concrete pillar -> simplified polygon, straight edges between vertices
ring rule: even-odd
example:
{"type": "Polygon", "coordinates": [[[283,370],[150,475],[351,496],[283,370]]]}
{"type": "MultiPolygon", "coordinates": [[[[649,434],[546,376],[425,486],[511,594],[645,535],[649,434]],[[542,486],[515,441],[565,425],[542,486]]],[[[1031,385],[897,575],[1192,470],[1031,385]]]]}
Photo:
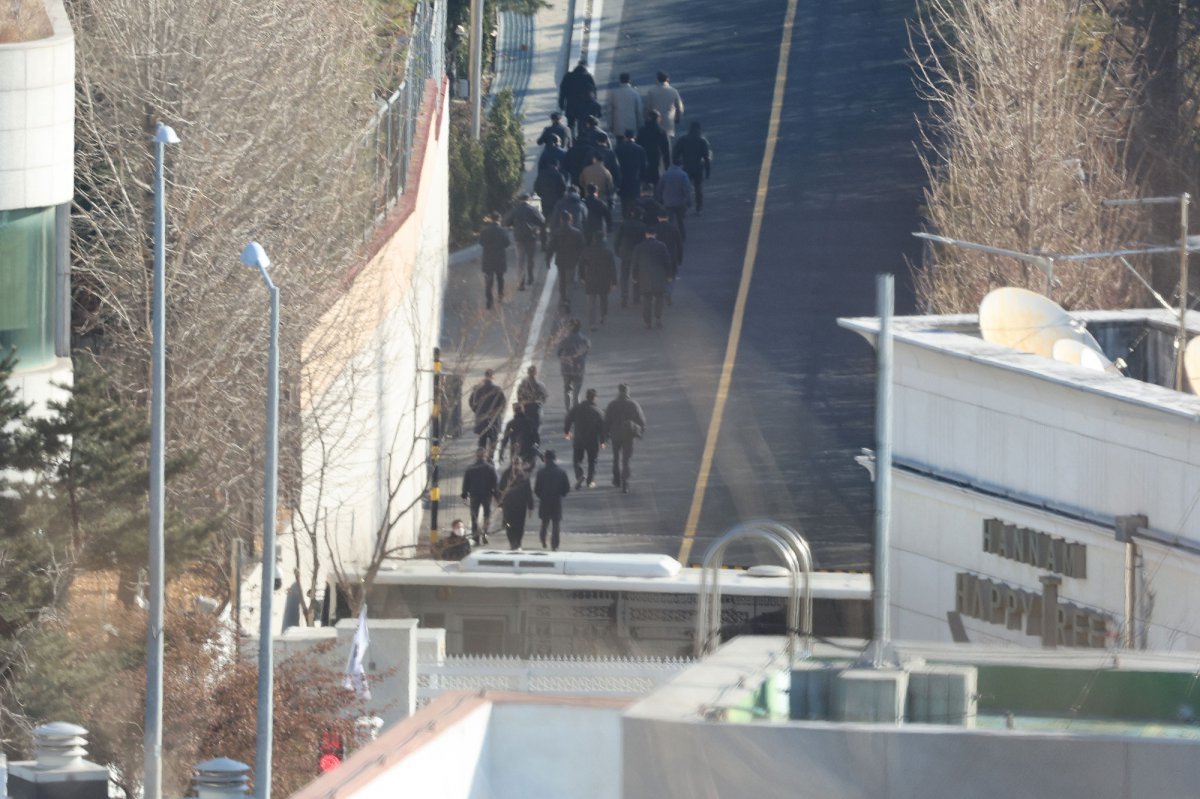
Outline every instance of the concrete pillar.
{"type": "Polygon", "coordinates": [[[1042,648],[1053,649],[1057,647],[1058,629],[1058,590],[1062,580],[1058,575],[1043,575],[1039,579],[1043,587],[1042,610],[1042,648]]]}

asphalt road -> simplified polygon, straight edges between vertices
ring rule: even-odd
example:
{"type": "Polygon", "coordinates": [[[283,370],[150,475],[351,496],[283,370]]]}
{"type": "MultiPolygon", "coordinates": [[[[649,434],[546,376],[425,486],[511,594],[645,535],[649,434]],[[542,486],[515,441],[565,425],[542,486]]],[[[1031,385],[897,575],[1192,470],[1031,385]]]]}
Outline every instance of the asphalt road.
{"type": "MultiPolygon", "coordinates": [[[[711,540],[739,521],[767,516],[800,528],[812,544],[819,567],[868,568],[871,556],[872,488],[865,472],[851,460],[861,447],[873,445],[874,352],[866,342],[836,326],[837,316],[874,314],[874,276],[881,271],[897,274],[898,314],[913,310],[907,262],[919,253],[910,232],[917,228],[923,178],[913,145],[919,106],[905,52],[911,0],[845,0],[823,3],[801,1],[796,17],[776,150],[731,385],[689,560],[698,561],[711,540]]],[[[565,503],[565,549],[679,552],[696,488],[743,267],[765,146],[786,4],[783,0],[741,0],[729,3],[662,0],[623,4],[607,0],[602,25],[598,83],[627,70],[642,88],[652,83],[657,69],[668,70],[688,109],[681,126],[700,120],[716,154],[703,216],[689,218],[685,260],[663,331],[646,331],[635,309],[614,309],[603,329],[592,334],[593,352],[585,384],[598,388],[603,406],[621,381],[630,383],[648,418],[648,429],[635,457],[632,493],[624,496],[611,487],[609,454],[602,454],[597,488],[573,494],[565,503]]],[[[563,412],[555,359],[540,361],[553,397],[544,415],[543,440],[569,462],[570,445],[560,436],[563,412]]],[[[731,560],[756,561],[758,554],[741,550],[731,560]]],[[[584,310],[582,288],[575,288],[575,313],[584,310]]]]}

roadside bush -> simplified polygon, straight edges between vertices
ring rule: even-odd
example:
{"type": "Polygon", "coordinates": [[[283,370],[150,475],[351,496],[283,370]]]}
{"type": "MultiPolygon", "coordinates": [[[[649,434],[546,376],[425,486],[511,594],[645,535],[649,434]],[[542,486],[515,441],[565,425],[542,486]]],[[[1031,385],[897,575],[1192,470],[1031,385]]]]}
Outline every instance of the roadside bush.
{"type": "Polygon", "coordinates": [[[449,203],[451,248],[463,247],[470,242],[485,210],[484,205],[484,161],[483,146],[472,139],[469,122],[469,107],[462,103],[453,103],[451,109],[451,119],[449,149],[449,203]]]}
{"type": "Polygon", "coordinates": [[[484,141],[484,168],[486,184],[486,210],[505,210],[515,194],[519,191],[524,169],[524,142],[520,125],[515,116],[513,93],[507,89],[496,95],[488,114],[488,128],[484,141]]]}

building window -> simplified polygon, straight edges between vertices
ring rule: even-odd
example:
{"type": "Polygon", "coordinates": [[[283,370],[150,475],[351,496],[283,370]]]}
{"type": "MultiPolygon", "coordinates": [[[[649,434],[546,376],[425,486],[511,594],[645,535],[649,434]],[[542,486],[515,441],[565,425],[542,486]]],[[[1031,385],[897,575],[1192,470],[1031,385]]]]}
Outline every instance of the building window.
{"type": "Polygon", "coordinates": [[[55,357],[54,322],[55,208],[0,211],[0,350],[6,352],[15,347],[19,369],[34,368],[53,361],[55,357]]]}

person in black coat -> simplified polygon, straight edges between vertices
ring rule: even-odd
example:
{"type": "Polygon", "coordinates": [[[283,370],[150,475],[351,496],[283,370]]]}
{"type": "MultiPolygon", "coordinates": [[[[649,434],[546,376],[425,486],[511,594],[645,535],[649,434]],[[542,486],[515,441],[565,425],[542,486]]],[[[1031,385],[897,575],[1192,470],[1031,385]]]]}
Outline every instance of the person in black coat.
{"type": "Polygon", "coordinates": [[[519,403],[513,403],[513,416],[506,425],[500,443],[500,456],[501,463],[510,447],[514,458],[523,460],[528,466],[532,466],[536,456],[537,447],[540,442],[540,433],[536,424],[525,414],[523,406],[519,403]]]}
{"type": "Polygon", "coordinates": [[[634,247],[632,269],[642,294],[643,320],[647,329],[651,328],[652,316],[657,327],[662,327],[662,314],[665,295],[671,280],[672,261],[670,253],[666,245],[656,239],[656,232],[654,228],[647,228],[643,242],[634,247]]]}
{"type": "Polygon", "coordinates": [[[545,253],[548,262],[553,255],[558,271],[560,301],[565,311],[570,309],[570,293],[572,288],[579,259],[585,245],[582,231],[573,225],[573,218],[569,212],[563,212],[560,218],[560,224],[550,234],[545,253]]]}
{"type": "Polygon", "coordinates": [[[591,244],[598,239],[602,240],[611,232],[612,224],[612,217],[609,204],[600,197],[599,188],[596,184],[590,183],[585,188],[586,194],[584,201],[587,212],[586,218],[581,228],[586,244],[591,244]]]}
{"type": "Polygon", "coordinates": [[[499,503],[501,508],[503,521],[510,548],[518,551],[521,547],[527,518],[534,508],[534,496],[524,463],[519,459],[514,459],[510,468],[505,470],[499,484],[499,503]]]}
{"type": "Polygon", "coordinates": [[[567,149],[561,146],[557,137],[555,135],[551,140],[546,143],[543,150],[539,155],[537,166],[538,174],[552,163],[556,164],[561,168],[565,161],[567,149]]]}
{"type": "Polygon", "coordinates": [[[646,426],[645,418],[640,405],[629,396],[629,386],[623,383],[618,386],[618,396],[607,406],[604,417],[606,435],[612,443],[613,469],[613,485],[621,487],[623,493],[628,493],[631,473],[630,463],[633,453],[633,442],[643,436],[646,426]]]}
{"type": "Polygon", "coordinates": [[[485,279],[485,292],[486,308],[493,309],[493,283],[495,283],[498,298],[502,303],[504,296],[504,277],[507,267],[506,251],[512,242],[508,233],[500,224],[500,213],[494,212],[486,217],[478,238],[478,242],[482,250],[481,266],[485,279]]]}
{"type": "Polygon", "coordinates": [[[560,82],[558,104],[565,112],[568,127],[575,133],[579,133],[579,125],[596,107],[596,82],[587,67],[587,59],[581,58],[574,69],[566,74],[560,82]]]}
{"type": "Polygon", "coordinates": [[[696,213],[701,214],[703,207],[703,181],[710,177],[712,154],[709,142],[701,133],[701,126],[699,122],[692,122],[688,133],[675,141],[673,157],[676,161],[680,162],[691,181],[695,196],[696,213]]]}
{"type": "Polygon", "coordinates": [[[596,152],[595,148],[589,143],[579,138],[564,155],[563,167],[571,183],[578,187],[580,183],[581,175],[584,169],[590,165],[596,152]]]}
{"type": "Polygon", "coordinates": [[[563,505],[563,499],[570,491],[570,482],[568,476],[556,463],[556,454],[554,450],[547,450],[544,457],[545,464],[537,473],[533,491],[539,501],[539,515],[541,522],[540,537],[543,548],[547,547],[547,530],[551,529],[551,549],[555,551],[559,548],[563,505]]]}
{"type": "Polygon", "coordinates": [[[529,194],[521,193],[517,197],[512,206],[503,218],[503,224],[512,230],[512,236],[516,246],[520,282],[518,290],[523,291],[528,283],[531,287],[534,282],[534,266],[536,243],[544,234],[546,227],[546,220],[540,211],[530,203],[529,194]]]}
{"type": "Polygon", "coordinates": [[[488,543],[487,531],[490,525],[490,516],[493,499],[497,496],[499,478],[495,468],[486,460],[487,450],[479,447],[476,452],[476,461],[463,472],[461,498],[469,503],[473,543],[477,545],[488,543]],[[478,520],[482,510],[482,529],[478,520]]]}
{"type": "Polygon", "coordinates": [[[567,191],[568,181],[566,174],[556,164],[550,164],[546,168],[540,169],[535,180],[534,189],[540,200],[543,217],[548,220],[552,220],[554,210],[567,191]]]}
{"type": "Polygon", "coordinates": [[[646,115],[646,122],[638,132],[636,137],[646,153],[647,162],[642,174],[643,182],[656,184],[659,178],[660,171],[671,164],[671,150],[669,136],[660,123],[661,117],[658,111],[648,111],[646,115]]]}
{"type": "Polygon", "coordinates": [[[608,297],[612,287],[616,284],[617,275],[615,257],[601,232],[597,238],[584,249],[581,255],[580,264],[585,290],[588,297],[588,319],[591,330],[597,330],[597,317],[600,325],[606,321],[608,309],[608,297]]]}
{"type": "Polygon", "coordinates": [[[620,167],[621,174],[618,189],[623,215],[627,213],[628,206],[636,202],[643,181],[642,177],[647,161],[646,150],[637,142],[634,130],[626,130],[616,146],[614,151],[620,167]]]}
{"type": "MultiPolygon", "coordinates": [[[[633,249],[644,240],[646,227],[637,206],[623,207],[625,217],[618,226],[614,242],[616,252],[620,259],[619,287],[621,307],[624,308],[628,306],[631,284],[633,249]]],[[[639,286],[633,283],[633,300],[635,305],[640,302],[639,286]]]]}
{"type": "Polygon", "coordinates": [[[494,372],[488,368],[482,381],[473,388],[468,397],[468,404],[475,416],[474,433],[479,436],[478,447],[484,449],[489,457],[498,437],[502,420],[503,412],[506,402],[506,397],[502,389],[493,382],[494,372]]]}
{"type": "Polygon", "coordinates": [[[562,148],[568,146],[571,140],[571,135],[569,129],[562,122],[562,113],[555,111],[550,114],[551,123],[544,128],[536,142],[537,144],[546,145],[554,138],[557,138],[557,142],[562,148]]]}
{"type": "Polygon", "coordinates": [[[590,340],[581,333],[581,322],[577,319],[571,319],[568,323],[568,334],[562,338],[556,350],[556,354],[559,359],[563,383],[565,406],[565,413],[569,413],[577,403],[585,373],[587,356],[590,352],[590,340]]]}
{"type": "Polygon", "coordinates": [[[575,489],[580,489],[584,483],[583,458],[587,457],[586,483],[589,488],[595,487],[594,479],[596,462],[599,450],[604,446],[605,435],[604,418],[595,401],[597,393],[595,389],[588,389],[584,401],[577,404],[567,416],[564,425],[564,435],[566,439],[573,440],[573,464],[576,480],[575,489]]]}

